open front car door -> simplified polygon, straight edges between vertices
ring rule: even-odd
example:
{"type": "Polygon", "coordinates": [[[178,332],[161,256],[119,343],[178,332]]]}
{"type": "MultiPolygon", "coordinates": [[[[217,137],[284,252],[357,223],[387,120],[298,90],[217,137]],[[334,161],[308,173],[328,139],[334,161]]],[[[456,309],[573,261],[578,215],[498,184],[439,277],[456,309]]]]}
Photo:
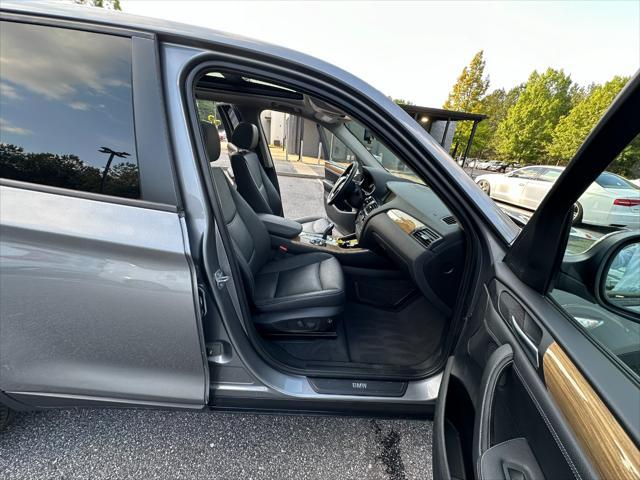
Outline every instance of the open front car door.
{"type": "Polygon", "coordinates": [[[571,231],[571,207],[591,183],[638,135],[640,128],[640,76],[634,76],[592,132],[512,245],[504,247],[491,243],[481,291],[453,355],[448,360],[436,407],[434,445],[434,476],[438,479],[584,479],[591,478],[640,479],[640,400],[638,351],[640,259],[640,231],[612,232],[583,252],[565,254],[571,231]]]}

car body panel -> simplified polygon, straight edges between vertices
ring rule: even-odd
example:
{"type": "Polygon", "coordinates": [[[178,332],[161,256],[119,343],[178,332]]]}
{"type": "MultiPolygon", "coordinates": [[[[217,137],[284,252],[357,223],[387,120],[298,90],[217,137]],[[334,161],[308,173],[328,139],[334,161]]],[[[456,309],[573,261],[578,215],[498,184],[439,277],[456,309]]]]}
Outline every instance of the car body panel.
{"type": "Polygon", "coordinates": [[[178,213],[75,197],[56,193],[31,190],[0,185],[1,248],[0,253],[0,390],[10,393],[48,394],[113,398],[123,402],[154,402],[203,406],[206,402],[206,382],[192,274],[183,239],[183,228],[178,213]]]}

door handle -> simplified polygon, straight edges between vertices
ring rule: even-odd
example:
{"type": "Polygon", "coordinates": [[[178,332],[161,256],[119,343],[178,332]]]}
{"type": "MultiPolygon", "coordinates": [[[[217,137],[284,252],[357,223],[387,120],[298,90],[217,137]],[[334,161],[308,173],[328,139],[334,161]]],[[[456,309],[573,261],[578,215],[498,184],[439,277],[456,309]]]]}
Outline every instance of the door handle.
{"type": "Polygon", "coordinates": [[[511,320],[516,333],[520,339],[534,357],[535,359],[535,366],[539,368],[539,353],[537,347],[531,339],[522,329],[518,324],[514,316],[511,314],[511,320]]]}
{"type": "Polygon", "coordinates": [[[526,184],[524,183],[518,183],[518,186],[523,186],[526,184]]]}

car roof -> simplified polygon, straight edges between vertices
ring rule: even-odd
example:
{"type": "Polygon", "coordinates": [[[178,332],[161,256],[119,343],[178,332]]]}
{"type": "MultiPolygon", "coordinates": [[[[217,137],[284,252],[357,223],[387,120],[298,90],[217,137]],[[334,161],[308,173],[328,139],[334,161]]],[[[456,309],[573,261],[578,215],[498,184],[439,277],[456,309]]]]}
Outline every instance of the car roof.
{"type": "MultiPolygon", "coordinates": [[[[14,0],[3,0],[0,6],[0,12],[55,18],[73,22],[82,22],[155,34],[163,41],[175,44],[187,45],[206,49],[225,48],[272,57],[276,60],[285,59],[288,64],[297,64],[303,68],[319,71],[326,76],[335,78],[389,113],[404,123],[434,155],[438,162],[446,169],[449,160],[446,153],[434,138],[399,106],[381,92],[356,76],[334,65],[309,55],[283,47],[241,36],[207,28],[154,18],[143,17],[106,9],[78,5],[38,1],[32,2],[18,2],[14,0]]],[[[519,230],[495,204],[488,203],[484,206],[492,210],[490,216],[496,227],[507,242],[512,242],[519,230]]],[[[475,184],[462,169],[451,173],[470,195],[477,195],[475,184]]]]}
{"type": "Polygon", "coordinates": [[[213,45],[224,46],[253,51],[284,58],[288,60],[318,69],[342,79],[355,82],[365,90],[375,90],[371,86],[349,73],[329,63],[309,55],[287,48],[239,35],[194,25],[160,19],[129,14],[123,12],[77,4],[46,1],[20,2],[13,0],[2,1],[0,9],[4,13],[14,13],[61,19],[70,21],[97,24],[160,35],[163,40],[175,43],[193,45],[196,41],[200,46],[203,42],[213,45]]]}

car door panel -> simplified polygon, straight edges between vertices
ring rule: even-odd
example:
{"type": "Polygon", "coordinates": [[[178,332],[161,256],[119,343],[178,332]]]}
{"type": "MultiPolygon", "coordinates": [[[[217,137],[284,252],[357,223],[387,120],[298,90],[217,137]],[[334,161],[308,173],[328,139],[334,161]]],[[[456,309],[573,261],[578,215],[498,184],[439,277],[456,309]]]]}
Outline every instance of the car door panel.
{"type": "Polygon", "coordinates": [[[199,406],[205,405],[206,378],[193,277],[184,243],[183,229],[178,213],[6,186],[0,188],[0,212],[2,217],[0,299],[0,390],[39,407],[61,398],[68,398],[71,404],[107,401],[122,404],[161,404],[199,406]]]}
{"type": "Polygon", "coordinates": [[[521,197],[527,181],[525,178],[513,177],[506,176],[501,179],[495,191],[494,197],[499,200],[513,204],[519,204],[521,197]]]}
{"type": "Polygon", "coordinates": [[[536,367],[536,356],[527,341],[519,339],[511,321],[503,317],[518,316],[522,331],[537,332],[529,324],[533,323],[539,328],[536,350],[543,353],[552,339],[511,291],[499,282],[493,281],[485,290],[481,305],[472,322],[476,330],[468,339],[464,353],[458,352],[449,362],[465,365],[449,369],[450,378],[444,378],[435,416],[434,465],[435,478],[491,478],[488,472],[494,470],[496,461],[507,456],[512,459],[508,467],[514,476],[518,471],[535,479],[538,471],[548,478],[594,478],[596,474],[545,386],[540,367],[536,367]],[[461,396],[460,390],[466,391],[474,406],[473,412],[468,412],[466,420],[457,424],[468,424],[471,420],[474,425],[471,444],[458,448],[469,457],[459,457],[466,467],[450,466],[453,460],[441,452],[451,440],[446,441],[446,423],[453,423],[448,417],[447,404],[454,404],[448,391],[451,384],[460,385],[454,395],[461,396]],[[470,362],[482,372],[482,381],[474,386],[473,375],[468,375],[466,380],[459,379],[458,372],[467,370],[470,362]],[[514,300],[510,303],[498,300],[504,293],[514,300]],[[454,476],[452,472],[458,472],[465,471],[465,476],[454,476]],[[452,476],[445,476],[448,468],[452,476]],[[516,462],[513,458],[520,458],[520,463],[516,462]]]}
{"type": "Polygon", "coordinates": [[[588,382],[560,346],[554,342],[546,349],[543,362],[545,383],[552,397],[574,432],[596,468],[603,477],[626,479],[637,478],[640,473],[640,457],[636,446],[588,382]]]}
{"type": "Polygon", "coordinates": [[[527,181],[524,187],[519,203],[523,206],[530,209],[535,209],[546,195],[553,184],[550,182],[532,179],[527,181]]]}

